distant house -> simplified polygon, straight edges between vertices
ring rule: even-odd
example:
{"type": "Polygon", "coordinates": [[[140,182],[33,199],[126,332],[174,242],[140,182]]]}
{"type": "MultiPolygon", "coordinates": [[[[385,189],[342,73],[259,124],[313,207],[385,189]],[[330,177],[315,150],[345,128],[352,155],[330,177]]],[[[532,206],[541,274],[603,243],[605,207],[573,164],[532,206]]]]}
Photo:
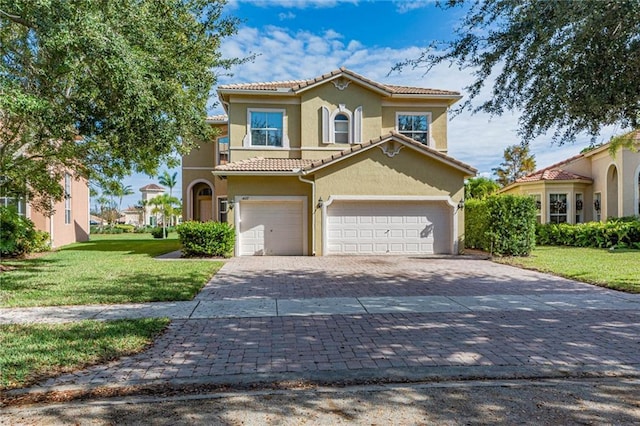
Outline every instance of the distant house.
{"type": "MultiPolygon", "coordinates": [[[[538,206],[538,223],[579,223],[589,221],[601,221],[613,217],[640,215],[640,152],[622,148],[613,157],[609,151],[610,144],[606,144],[593,150],[572,157],[534,172],[503,188],[500,192],[507,194],[526,194],[535,198],[538,206]]],[[[637,142],[636,146],[640,149],[640,133],[636,133],[635,138],[637,142]]]]}
{"type": "Polygon", "coordinates": [[[121,216],[119,220],[120,223],[137,226],[141,226],[144,220],[145,210],[143,207],[131,206],[121,212],[121,216]]]}
{"type": "Polygon", "coordinates": [[[54,213],[49,216],[33,208],[27,200],[4,197],[0,197],[0,205],[7,206],[11,205],[15,206],[20,214],[30,219],[38,230],[49,233],[51,247],[55,248],[76,242],[88,241],[89,237],[89,191],[88,182],[83,178],[74,176],[70,173],[66,173],[61,183],[64,187],[65,194],[63,200],[53,204],[54,213]]]}
{"type": "Polygon", "coordinates": [[[343,68],[307,80],[223,85],[218,88],[218,96],[228,115],[210,117],[208,121],[219,133],[215,144],[205,144],[183,157],[183,217],[188,220],[227,220],[236,230],[235,255],[317,255],[458,253],[464,232],[463,194],[465,178],[475,175],[476,169],[448,155],[449,140],[447,136],[448,108],[462,97],[455,91],[383,84],[343,68]]]}
{"type": "Polygon", "coordinates": [[[156,226],[161,220],[161,215],[153,213],[154,206],[149,203],[152,199],[160,195],[164,194],[165,190],[166,189],[156,184],[149,184],[138,189],[142,194],[143,216],[142,221],[145,225],[156,226]]]}

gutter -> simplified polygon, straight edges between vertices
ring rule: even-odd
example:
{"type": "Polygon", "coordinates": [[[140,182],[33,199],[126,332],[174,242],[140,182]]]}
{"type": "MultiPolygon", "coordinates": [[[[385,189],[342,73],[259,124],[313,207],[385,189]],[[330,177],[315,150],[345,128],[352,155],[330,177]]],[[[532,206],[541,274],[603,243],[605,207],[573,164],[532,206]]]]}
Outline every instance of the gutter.
{"type": "Polygon", "coordinates": [[[311,250],[312,256],[316,256],[315,246],[316,236],[316,222],[315,218],[317,209],[315,204],[316,200],[316,192],[315,181],[309,180],[302,177],[304,172],[300,169],[299,171],[298,179],[302,182],[310,184],[312,188],[312,204],[311,208],[312,214],[312,232],[311,236],[312,252],[311,250]]]}

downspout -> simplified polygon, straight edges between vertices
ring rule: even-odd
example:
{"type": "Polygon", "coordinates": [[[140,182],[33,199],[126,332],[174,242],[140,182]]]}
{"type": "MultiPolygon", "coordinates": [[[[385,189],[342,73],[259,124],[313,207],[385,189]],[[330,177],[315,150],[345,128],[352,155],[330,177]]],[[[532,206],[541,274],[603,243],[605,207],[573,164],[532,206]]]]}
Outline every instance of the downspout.
{"type": "Polygon", "coordinates": [[[303,174],[298,175],[299,181],[310,184],[312,188],[312,201],[311,205],[312,217],[312,233],[311,237],[312,251],[312,256],[316,255],[315,245],[316,237],[315,239],[316,231],[316,222],[315,218],[317,209],[315,204],[316,202],[316,195],[315,197],[316,190],[315,185],[315,181],[305,179],[302,177],[304,172],[299,170],[297,171],[303,174]]]}

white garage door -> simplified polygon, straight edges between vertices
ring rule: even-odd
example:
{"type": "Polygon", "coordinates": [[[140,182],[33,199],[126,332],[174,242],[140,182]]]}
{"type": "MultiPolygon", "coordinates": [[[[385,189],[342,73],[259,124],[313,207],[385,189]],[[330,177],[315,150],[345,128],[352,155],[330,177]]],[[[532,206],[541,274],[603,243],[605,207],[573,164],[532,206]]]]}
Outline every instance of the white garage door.
{"type": "Polygon", "coordinates": [[[451,253],[452,229],[452,210],[445,202],[379,201],[336,201],[327,208],[327,254],[420,254],[451,253]]]}
{"type": "Polygon", "coordinates": [[[299,201],[240,201],[239,252],[240,256],[253,255],[303,255],[303,203],[299,201]]]}

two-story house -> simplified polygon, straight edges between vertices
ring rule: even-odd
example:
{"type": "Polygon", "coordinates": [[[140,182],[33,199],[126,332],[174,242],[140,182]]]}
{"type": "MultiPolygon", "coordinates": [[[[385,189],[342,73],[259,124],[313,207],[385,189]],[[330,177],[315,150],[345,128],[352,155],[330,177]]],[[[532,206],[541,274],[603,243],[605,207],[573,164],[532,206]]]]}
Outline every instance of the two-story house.
{"type": "Polygon", "coordinates": [[[577,155],[536,171],[503,188],[500,193],[528,195],[536,199],[538,210],[538,223],[579,223],[591,221],[601,221],[611,218],[640,215],[640,140],[640,132],[635,132],[633,136],[635,149],[621,148],[613,155],[610,151],[610,143],[577,155]]]}
{"type": "Polygon", "coordinates": [[[458,92],[378,83],[346,69],[342,68],[309,80],[224,85],[218,88],[218,95],[228,115],[210,118],[211,124],[221,129],[218,143],[203,146],[183,158],[184,218],[195,220],[226,220],[236,228],[236,255],[302,255],[458,253],[464,233],[463,199],[465,178],[475,175],[476,169],[447,155],[447,113],[450,106],[461,98],[458,92]]]}

